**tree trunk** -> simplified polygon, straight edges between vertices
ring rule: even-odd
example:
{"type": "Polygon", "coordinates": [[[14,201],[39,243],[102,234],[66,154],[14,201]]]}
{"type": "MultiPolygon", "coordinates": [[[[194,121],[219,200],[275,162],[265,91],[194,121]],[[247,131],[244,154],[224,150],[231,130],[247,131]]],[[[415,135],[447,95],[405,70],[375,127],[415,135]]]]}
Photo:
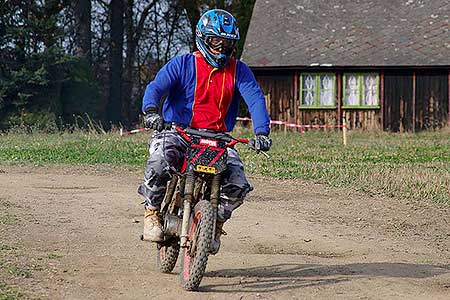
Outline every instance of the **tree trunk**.
{"type": "Polygon", "coordinates": [[[90,66],[92,62],[91,47],[91,0],[76,0],[74,4],[75,24],[75,56],[86,59],[90,66]]]}
{"type": "Polygon", "coordinates": [[[136,42],[134,36],[133,16],[133,12],[134,0],[127,0],[125,10],[125,20],[126,42],[126,55],[124,68],[123,75],[123,83],[122,114],[124,121],[125,125],[129,126],[131,108],[130,105],[131,105],[134,75],[133,68],[135,60],[136,46],[136,42]]]}
{"type": "Polygon", "coordinates": [[[122,105],[121,101],[122,93],[122,82],[123,60],[122,51],[123,51],[124,15],[124,6],[123,0],[111,0],[110,5],[110,48],[109,71],[109,100],[106,111],[108,119],[111,123],[116,124],[122,120],[121,111],[122,105]]]}

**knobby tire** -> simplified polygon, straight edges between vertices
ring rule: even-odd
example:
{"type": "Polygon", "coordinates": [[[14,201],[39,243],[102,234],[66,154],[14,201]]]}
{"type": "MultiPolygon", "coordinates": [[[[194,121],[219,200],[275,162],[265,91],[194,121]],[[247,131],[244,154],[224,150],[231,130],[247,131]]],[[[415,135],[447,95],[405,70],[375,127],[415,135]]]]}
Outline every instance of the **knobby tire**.
{"type": "Polygon", "coordinates": [[[190,223],[189,234],[189,240],[196,245],[194,253],[190,253],[190,248],[184,248],[182,249],[180,278],[182,287],[186,290],[191,291],[197,290],[205,272],[211,245],[213,226],[213,211],[210,202],[204,200],[197,203],[194,209],[193,217],[190,223]]]}
{"type": "Polygon", "coordinates": [[[159,249],[157,249],[156,262],[158,270],[163,273],[171,273],[175,266],[177,261],[180,249],[180,245],[179,245],[178,241],[173,241],[170,245],[166,246],[163,246],[159,249]]]}

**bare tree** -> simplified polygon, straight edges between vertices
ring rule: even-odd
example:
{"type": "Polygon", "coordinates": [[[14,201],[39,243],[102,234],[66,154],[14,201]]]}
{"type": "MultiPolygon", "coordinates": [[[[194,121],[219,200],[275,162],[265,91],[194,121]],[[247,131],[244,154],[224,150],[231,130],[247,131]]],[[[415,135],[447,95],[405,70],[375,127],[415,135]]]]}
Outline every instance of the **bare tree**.
{"type": "Polygon", "coordinates": [[[107,107],[108,120],[111,122],[116,124],[122,120],[121,111],[122,105],[121,101],[122,89],[123,54],[124,24],[124,4],[123,0],[111,0],[110,5],[110,46],[109,69],[109,99],[107,107]]]}
{"type": "Polygon", "coordinates": [[[190,47],[192,51],[195,47],[195,31],[196,25],[200,17],[200,7],[201,1],[195,0],[196,1],[186,0],[180,0],[180,4],[186,11],[187,16],[191,29],[192,38],[190,47]]]}
{"type": "Polygon", "coordinates": [[[92,63],[91,42],[91,0],[76,0],[74,4],[75,26],[75,55],[82,58],[86,59],[90,65],[92,63]]]}
{"type": "Polygon", "coordinates": [[[145,23],[150,13],[155,6],[157,0],[151,1],[144,6],[142,11],[139,16],[135,26],[133,15],[133,10],[135,7],[135,0],[126,0],[125,12],[126,54],[123,77],[123,87],[122,114],[127,123],[131,118],[132,107],[131,106],[133,94],[133,88],[136,81],[136,74],[135,69],[136,63],[137,47],[141,39],[145,23]]]}

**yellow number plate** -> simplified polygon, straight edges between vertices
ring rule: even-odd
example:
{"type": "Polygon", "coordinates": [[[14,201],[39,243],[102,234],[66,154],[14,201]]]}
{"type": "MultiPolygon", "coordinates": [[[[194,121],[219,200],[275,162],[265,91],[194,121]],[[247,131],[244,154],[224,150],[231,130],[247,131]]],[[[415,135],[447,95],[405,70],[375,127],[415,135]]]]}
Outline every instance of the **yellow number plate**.
{"type": "Polygon", "coordinates": [[[216,173],[216,169],[215,167],[211,167],[207,166],[197,165],[196,167],[196,171],[206,173],[214,174],[216,173]]]}

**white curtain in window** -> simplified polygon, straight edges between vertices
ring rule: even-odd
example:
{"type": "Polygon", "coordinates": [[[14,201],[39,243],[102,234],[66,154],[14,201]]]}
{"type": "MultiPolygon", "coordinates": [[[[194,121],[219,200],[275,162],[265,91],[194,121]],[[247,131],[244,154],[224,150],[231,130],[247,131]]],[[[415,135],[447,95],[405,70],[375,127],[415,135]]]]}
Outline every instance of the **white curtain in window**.
{"type": "Polygon", "coordinates": [[[376,75],[372,74],[364,76],[364,83],[363,87],[364,93],[364,97],[363,101],[364,105],[378,105],[378,90],[377,79],[376,75]]]}
{"type": "Polygon", "coordinates": [[[359,93],[357,76],[355,75],[351,75],[347,77],[346,78],[346,104],[349,105],[359,105],[359,93]]]}
{"type": "Polygon", "coordinates": [[[310,76],[309,73],[305,78],[304,83],[303,104],[306,106],[313,106],[314,104],[314,97],[315,85],[315,81],[311,74],[310,76]]]}
{"type": "Polygon", "coordinates": [[[333,101],[333,78],[332,78],[328,75],[323,75],[325,76],[321,76],[321,80],[320,101],[320,105],[326,106],[330,106],[334,104],[333,101]]]}

